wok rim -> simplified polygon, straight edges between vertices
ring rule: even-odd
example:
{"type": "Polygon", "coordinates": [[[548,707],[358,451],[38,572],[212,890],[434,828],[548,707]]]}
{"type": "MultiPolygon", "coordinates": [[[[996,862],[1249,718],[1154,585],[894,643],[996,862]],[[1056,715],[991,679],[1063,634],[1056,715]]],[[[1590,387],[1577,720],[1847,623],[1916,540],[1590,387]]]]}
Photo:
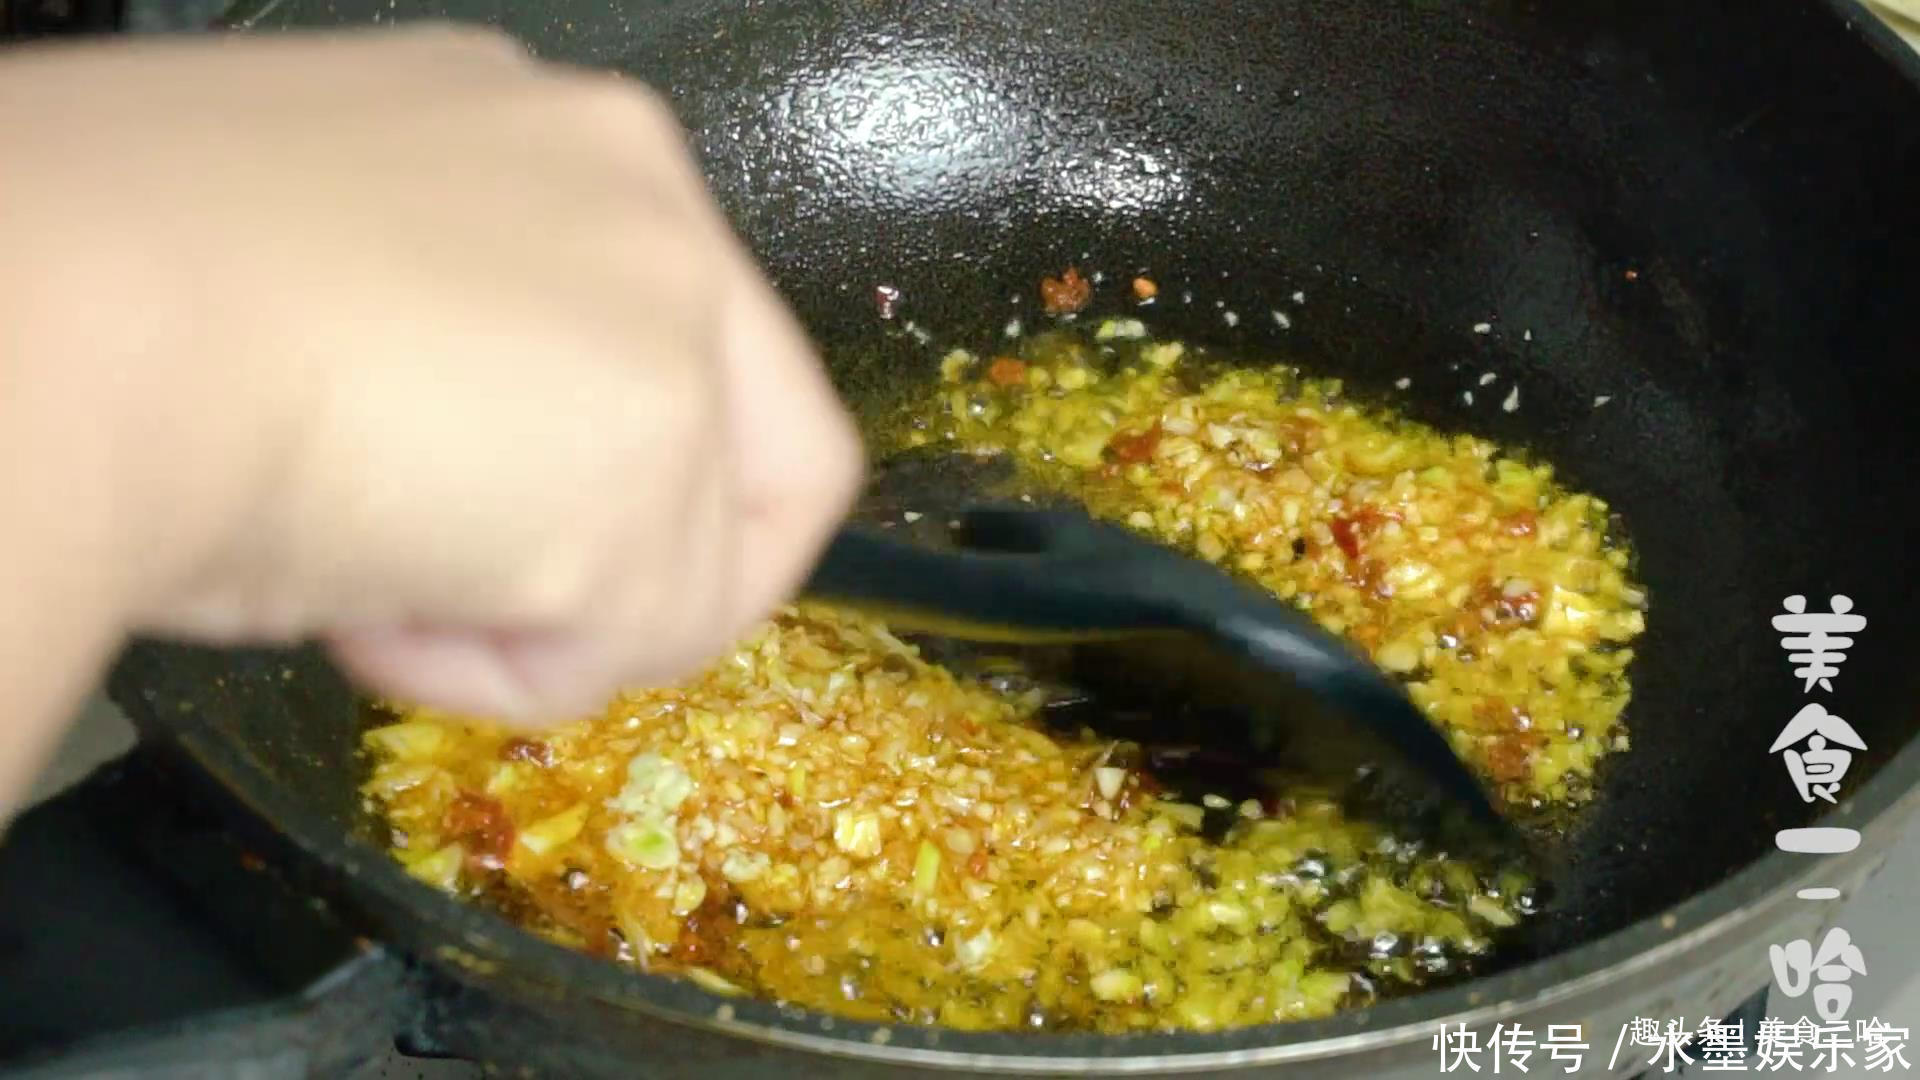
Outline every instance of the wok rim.
{"type": "Polygon", "coordinates": [[[1834,881],[1842,867],[1878,855],[1920,807],[1920,736],[1912,737],[1855,795],[1828,811],[1818,823],[1860,829],[1861,847],[1844,855],[1817,857],[1772,851],[1708,889],[1604,936],[1497,973],[1320,1019],[1267,1024],[1215,1032],[1148,1032],[1120,1035],[965,1031],[852,1021],[754,999],[719,995],[678,977],[634,971],[537,937],[486,909],[453,897],[410,877],[387,853],[343,830],[315,826],[308,807],[228,741],[185,732],[174,741],[249,811],[351,884],[404,911],[422,932],[439,938],[429,957],[416,943],[391,943],[471,983],[474,970],[505,964],[515,979],[554,987],[562,999],[583,998],[647,1017],[782,1048],[887,1064],[951,1070],[1165,1072],[1296,1064],[1429,1041],[1441,1025],[1484,1028],[1516,1012],[1548,1007],[1672,963],[1757,918],[1763,901],[1787,896],[1804,881],[1834,881]]]}

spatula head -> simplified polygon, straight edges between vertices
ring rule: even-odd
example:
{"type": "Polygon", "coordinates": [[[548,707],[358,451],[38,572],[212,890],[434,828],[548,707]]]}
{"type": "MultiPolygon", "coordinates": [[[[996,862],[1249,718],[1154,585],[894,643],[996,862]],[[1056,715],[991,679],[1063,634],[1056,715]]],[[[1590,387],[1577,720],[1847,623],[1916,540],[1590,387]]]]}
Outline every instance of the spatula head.
{"type": "Polygon", "coordinates": [[[1111,598],[1114,612],[1154,612],[1160,633],[1087,634],[1075,651],[1071,680],[1115,706],[1146,707],[1165,731],[1185,731],[1194,739],[1269,761],[1289,760],[1321,768],[1360,769],[1373,762],[1381,776],[1396,776],[1409,793],[1423,788],[1412,780],[1424,776],[1424,789],[1455,803],[1484,825],[1506,827],[1478,780],[1402,689],[1358,650],[1273,595],[1204,563],[1074,512],[993,509],[962,513],[957,531],[962,548],[1045,556],[1054,560],[1053,579],[1077,582],[1087,594],[1111,598]]]}
{"type": "MultiPolygon", "coordinates": [[[[1423,829],[1472,823],[1504,840],[1514,839],[1508,823],[1438,731],[1405,699],[1385,700],[1372,685],[1326,695],[1309,691],[1289,673],[1277,672],[1256,662],[1244,647],[1190,632],[1077,644],[1064,651],[1066,670],[1061,681],[1086,695],[1078,708],[1088,726],[1157,747],[1168,760],[1184,747],[1190,759],[1218,761],[1211,772],[1227,783],[1237,762],[1245,797],[1264,797],[1275,773],[1335,786],[1370,809],[1402,821],[1417,820],[1423,829]]],[[[1237,792],[1216,792],[1232,800],[1237,792]]]]}

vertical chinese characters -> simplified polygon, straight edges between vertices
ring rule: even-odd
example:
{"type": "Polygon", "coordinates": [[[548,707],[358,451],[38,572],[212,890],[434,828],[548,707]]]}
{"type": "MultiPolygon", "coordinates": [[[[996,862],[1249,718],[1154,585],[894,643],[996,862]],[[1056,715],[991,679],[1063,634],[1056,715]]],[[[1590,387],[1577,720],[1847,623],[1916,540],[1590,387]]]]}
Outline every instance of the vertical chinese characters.
{"type": "MultiPolygon", "coordinates": [[[[1768,752],[1781,755],[1802,802],[1835,804],[1856,752],[1867,751],[1865,742],[1847,721],[1818,702],[1808,702],[1790,719],[1768,752]]],[[[1818,946],[1805,939],[1769,946],[1770,964],[1780,991],[1795,999],[1812,990],[1814,1007],[1831,1028],[1839,1028],[1852,1001],[1851,976],[1867,972],[1864,956],[1844,929],[1831,928],[1818,946]]],[[[1867,620],[1854,612],[1850,597],[1831,595],[1827,612],[1809,611],[1806,597],[1795,594],[1783,600],[1784,613],[1771,619],[1805,692],[1833,691],[1833,680],[1854,641],[1850,635],[1864,630],[1867,620]]],[[[1858,831],[1836,827],[1783,830],[1777,840],[1782,850],[1804,853],[1840,853],[1858,846],[1858,831]]],[[[1775,1024],[1771,1032],[1777,1053],[1788,1056],[1799,1047],[1800,1028],[1788,1029],[1775,1024]]],[[[1835,1034],[1833,1040],[1805,1042],[1835,1065],[1846,1055],[1835,1034]]],[[[1829,900],[1839,895],[1839,889],[1822,886],[1799,890],[1802,899],[1829,900]]]]}

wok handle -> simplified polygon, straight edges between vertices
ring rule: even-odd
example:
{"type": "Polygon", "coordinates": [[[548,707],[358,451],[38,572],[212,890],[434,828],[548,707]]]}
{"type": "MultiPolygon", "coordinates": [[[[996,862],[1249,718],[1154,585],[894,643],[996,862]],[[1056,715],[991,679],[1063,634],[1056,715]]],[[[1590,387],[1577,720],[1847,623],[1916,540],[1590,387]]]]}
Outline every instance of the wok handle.
{"type": "Polygon", "coordinates": [[[400,961],[376,950],[359,957],[312,994],[261,1007],[241,1007],[187,1016],[134,1030],[93,1035],[70,1049],[43,1054],[40,1059],[6,1071],[11,1080],[60,1080],[114,1076],[136,1076],[166,1080],[306,1080],[310,1077],[346,1074],[370,1061],[393,1040],[387,1006],[410,976],[400,961]]]}
{"type": "Polygon", "coordinates": [[[240,842],[224,821],[165,782],[150,749],[139,749],[17,818],[0,849],[0,1061],[9,1077],[153,1076],[189,1078],[294,1078],[342,1074],[388,1048],[414,1008],[416,976],[408,963],[356,937],[240,842]]]}

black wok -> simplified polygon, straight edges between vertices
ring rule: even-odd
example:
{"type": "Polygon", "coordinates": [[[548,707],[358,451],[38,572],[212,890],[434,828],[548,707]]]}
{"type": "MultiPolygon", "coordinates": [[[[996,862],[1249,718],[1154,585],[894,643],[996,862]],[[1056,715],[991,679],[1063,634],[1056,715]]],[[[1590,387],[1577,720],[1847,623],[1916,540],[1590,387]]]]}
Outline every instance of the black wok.
{"type": "Polygon", "coordinates": [[[115,697],[302,851],[379,938],[505,997],[575,1021],[592,1047],[549,1047],[534,1057],[563,1073],[623,1059],[632,1070],[764,1070],[779,1052],[974,1069],[1176,1071],[1285,1061],[1330,1075],[1432,1072],[1427,1040],[1442,1021],[1566,1023],[1727,1007],[1767,977],[1764,942],[1818,930],[1835,905],[1794,900],[1799,883],[1854,885],[1914,810],[1919,571],[1908,555],[1920,437],[1905,430],[1920,379],[1908,314],[1920,301],[1920,62],[1852,5],[1801,0],[1725,4],[1449,2],[905,2],[901,0],[539,0],[275,0],[232,20],[257,29],[442,15],[504,24],[548,56],[623,68],[670,92],[728,209],[824,347],[849,398],[876,401],[929,378],[937,355],[904,330],[908,321],[942,343],[977,344],[1037,310],[1036,281],[1073,263],[1116,284],[1144,270],[1161,284],[1155,329],[1295,361],[1438,425],[1529,445],[1614,505],[1635,541],[1652,601],[1627,719],[1634,736],[1554,866],[1555,904],[1497,972],[1335,1019],[1210,1035],[975,1035],[842,1023],[636,974],[547,945],[409,880],[367,838],[356,795],[351,695],[313,655],[135,646],[115,673],[115,697]],[[1814,821],[1767,746],[1805,698],[1768,621],[1788,594],[1849,594],[1870,621],[1826,700],[1872,747],[1826,818],[1866,830],[1860,851],[1826,859],[1776,852],[1774,831],[1814,821]],[[1507,413],[1492,393],[1463,400],[1487,370],[1521,387],[1522,407],[1507,413]],[[889,322],[873,302],[880,284],[902,296],[889,322]]]}

